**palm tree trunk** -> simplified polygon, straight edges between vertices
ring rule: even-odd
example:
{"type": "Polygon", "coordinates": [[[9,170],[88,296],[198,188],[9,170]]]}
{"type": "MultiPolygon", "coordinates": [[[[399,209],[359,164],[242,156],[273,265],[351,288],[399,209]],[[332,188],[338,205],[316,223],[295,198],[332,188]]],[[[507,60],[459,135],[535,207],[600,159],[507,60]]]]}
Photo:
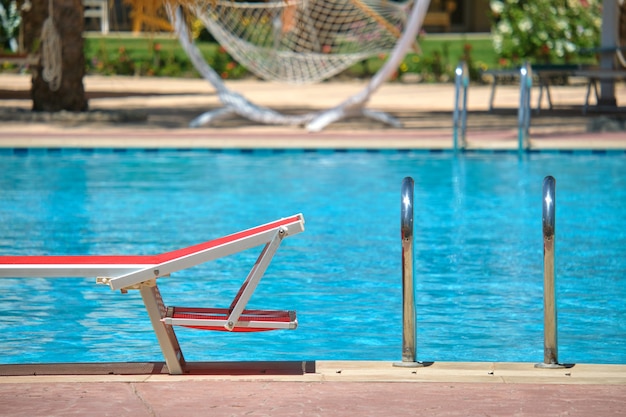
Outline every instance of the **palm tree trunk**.
{"type": "Polygon", "coordinates": [[[24,26],[24,44],[27,51],[39,54],[39,62],[32,70],[32,84],[31,93],[34,111],[43,111],[56,112],[64,110],[71,111],[87,111],[88,103],[84,90],[83,79],[85,72],[84,41],[82,36],[84,25],[83,8],[81,0],[31,0],[32,6],[23,16],[24,26]],[[42,56],[44,52],[43,44],[54,37],[48,36],[42,40],[42,29],[51,9],[52,19],[59,41],[49,45],[54,48],[59,47],[61,52],[60,67],[61,80],[57,88],[44,79],[42,56]]]}

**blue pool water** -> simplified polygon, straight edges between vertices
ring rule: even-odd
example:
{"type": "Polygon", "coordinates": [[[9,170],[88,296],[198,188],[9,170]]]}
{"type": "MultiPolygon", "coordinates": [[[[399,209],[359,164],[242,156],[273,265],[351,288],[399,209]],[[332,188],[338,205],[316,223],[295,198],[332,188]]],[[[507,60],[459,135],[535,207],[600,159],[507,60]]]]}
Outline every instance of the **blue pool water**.
{"type": "MultiPolygon", "coordinates": [[[[1,151],[0,156],[0,254],[153,254],[186,246],[300,212],[306,217],[306,232],[285,240],[251,302],[251,307],[298,310],[298,330],[255,334],[231,334],[182,329],[176,330],[187,360],[400,360],[401,352],[400,186],[404,176],[415,178],[415,253],[418,359],[426,361],[543,361],[541,194],[543,177],[552,174],[556,179],[556,261],[560,362],[626,363],[626,154],[619,152],[602,155],[587,153],[533,153],[522,156],[506,153],[469,153],[456,157],[450,153],[410,152],[286,152],[132,151],[1,151]]],[[[135,361],[163,360],[138,292],[123,294],[95,284],[93,279],[4,279],[0,279],[0,363],[135,361]]],[[[259,253],[255,249],[159,280],[166,304],[211,307],[226,306],[259,253]]]]}

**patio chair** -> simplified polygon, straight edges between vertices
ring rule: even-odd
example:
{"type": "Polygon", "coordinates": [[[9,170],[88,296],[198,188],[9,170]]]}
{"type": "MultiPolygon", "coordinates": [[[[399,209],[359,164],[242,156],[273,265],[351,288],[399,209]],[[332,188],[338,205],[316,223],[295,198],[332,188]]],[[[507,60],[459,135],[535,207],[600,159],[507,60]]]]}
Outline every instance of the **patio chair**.
{"type": "Polygon", "coordinates": [[[96,283],[108,285],[112,290],[121,290],[122,294],[132,289],[139,290],[147,310],[170,373],[179,374],[184,373],[185,361],[173,329],[176,325],[199,329],[237,332],[265,331],[281,329],[295,329],[297,325],[296,311],[270,310],[247,310],[246,306],[270,263],[280,244],[284,238],[304,231],[304,219],[301,213],[293,216],[281,219],[196,245],[156,255],[95,255],[73,256],[0,256],[0,277],[97,277],[96,283]],[[233,300],[227,308],[209,308],[167,307],[163,301],[156,280],[179,271],[261,245],[265,246],[233,300]]]}
{"type": "Polygon", "coordinates": [[[101,32],[104,36],[109,33],[109,4],[108,0],[82,0],[84,17],[87,19],[100,19],[100,26],[101,32]]]}

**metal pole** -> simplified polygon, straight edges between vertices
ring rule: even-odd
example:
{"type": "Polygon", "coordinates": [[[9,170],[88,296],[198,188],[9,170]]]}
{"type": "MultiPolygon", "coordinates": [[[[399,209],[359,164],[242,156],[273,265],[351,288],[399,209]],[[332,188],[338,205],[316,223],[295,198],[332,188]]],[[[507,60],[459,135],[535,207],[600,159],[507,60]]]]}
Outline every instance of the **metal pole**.
{"type": "Polygon", "coordinates": [[[460,63],[455,70],[455,96],[454,100],[453,123],[453,147],[455,154],[459,149],[458,131],[459,123],[459,117],[460,111],[459,107],[461,84],[462,67],[460,63]]]}
{"type": "Polygon", "coordinates": [[[468,71],[467,63],[463,61],[463,75],[462,79],[463,83],[463,102],[461,122],[461,135],[462,145],[465,150],[467,143],[466,139],[467,119],[467,92],[470,80],[469,69],[468,71]]]}
{"type": "Polygon", "coordinates": [[[532,84],[532,69],[530,64],[527,61],[520,69],[520,102],[518,112],[518,149],[520,153],[528,149],[528,139],[530,120],[530,99],[532,84]]]}
{"type": "Polygon", "coordinates": [[[416,360],[416,321],[414,291],[413,232],[413,205],[414,183],[412,177],[405,177],[402,183],[401,196],[401,229],[402,263],[403,305],[403,329],[402,362],[396,362],[393,366],[413,367],[424,366],[416,360]]]}
{"type": "Polygon", "coordinates": [[[557,327],[556,294],[555,287],[555,186],[555,179],[551,176],[544,177],[543,188],[543,215],[542,219],[543,237],[544,286],[544,362],[535,365],[535,367],[542,368],[563,368],[558,362],[557,327]]]}
{"type": "MultiPolygon", "coordinates": [[[[603,0],[602,5],[601,19],[600,50],[613,49],[620,44],[620,19],[619,4],[623,2],[616,0],[603,0]]],[[[609,78],[600,80],[600,94],[597,105],[611,107],[617,110],[617,102],[615,92],[615,81],[609,78]]],[[[600,69],[609,70],[615,69],[615,50],[608,52],[600,52],[600,69]]]]}
{"type": "Polygon", "coordinates": [[[469,82],[469,77],[466,62],[461,61],[458,65],[455,71],[455,97],[453,117],[453,147],[455,152],[466,147],[466,139],[467,99],[467,89],[469,82]],[[459,123],[461,131],[459,139],[459,123]]]}

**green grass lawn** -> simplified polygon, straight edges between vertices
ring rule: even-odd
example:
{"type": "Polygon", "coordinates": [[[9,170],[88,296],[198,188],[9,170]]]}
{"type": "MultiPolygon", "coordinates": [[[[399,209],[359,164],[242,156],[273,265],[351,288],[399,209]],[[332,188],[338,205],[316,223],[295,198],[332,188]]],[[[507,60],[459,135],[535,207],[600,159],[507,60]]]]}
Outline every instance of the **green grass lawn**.
{"type": "MultiPolygon", "coordinates": [[[[145,34],[137,37],[128,32],[117,32],[106,35],[91,32],[86,34],[84,48],[88,74],[117,75],[138,75],[182,77],[199,77],[174,34],[145,34]]],[[[490,33],[475,34],[427,34],[420,37],[418,41],[421,53],[410,51],[398,69],[398,77],[413,73],[426,82],[452,81],[454,77],[454,69],[461,60],[469,57],[469,70],[471,79],[478,82],[481,78],[481,71],[489,69],[500,68],[499,58],[493,47],[490,33]]],[[[202,41],[197,44],[210,66],[224,78],[234,79],[246,76],[247,71],[239,65],[215,42],[202,41]]],[[[379,57],[372,57],[345,70],[339,77],[372,77],[385,61],[379,57]]],[[[4,70],[12,70],[11,67],[4,66],[4,70]]]]}
{"type": "MultiPolygon", "coordinates": [[[[85,53],[87,57],[93,57],[100,51],[105,50],[110,54],[115,54],[122,46],[131,57],[139,59],[148,59],[152,56],[152,52],[155,44],[161,44],[162,53],[171,53],[182,59],[187,57],[174,36],[142,36],[138,37],[128,34],[113,34],[105,36],[94,34],[85,37],[85,53]]],[[[469,35],[460,34],[455,36],[447,35],[427,35],[419,40],[423,56],[432,55],[436,52],[447,54],[450,60],[457,61],[463,56],[465,44],[471,45],[472,56],[475,61],[482,62],[491,67],[497,65],[498,58],[493,48],[489,34],[469,35]]],[[[214,53],[217,48],[216,44],[204,42],[198,42],[200,49],[205,53],[214,53]]]]}
{"type": "Polygon", "coordinates": [[[422,49],[422,54],[425,56],[431,55],[438,51],[443,53],[447,51],[449,60],[455,63],[459,61],[463,56],[465,45],[471,45],[471,55],[474,61],[483,63],[490,68],[498,66],[498,57],[493,47],[490,34],[470,35],[472,36],[460,34],[457,36],[451,36],[447,35],[443,36],[431,35],[426,37],[419,42],[422,49]]]}
{"type": "MultiPolygon", "coordinates": [[[[153,75],[188,76],[196,76],[176,38],[170,35],[158,35],[134,36],[124,33],[114,33],[106,36],[95,34],[88,35],[85,40],[85,54],[90,72],[112,73],[125,71],[139,73],[150,72],[150,66],[155,66],[155,48],[159,49],[159,66],[165,61],[178,63],[164,73],[158,72],[153,75]],[[132,69],[124,67],[125,62],[133,63],[132,69]],[[95,63],[100,61],[100,69],[95,63]]],[[[455,35],[426,35],[418,41],[422,52],[416,56],[412,51],[407,56],[406,62],[420,62],[418,66],[413,65],[410,70],[414,72],[425,72],[430,71],[429,65],[433,65],[432,61],[439,58],[445,65],[444,71],[451,72],[464,55],[465,45],[471,45],[471,56],[475,65],[491,68],[497,66],[498,57],[493,49],[489,34],[455,35]]],[[[366,77],[376,72],[383,62],[380,58],[375,57],[365,62],[354,66],[345,72],[346,76],[366,77]]],[[[219,46],[209,42],[198,42],[198,46],[213,66],[218,66],[219,62],[212,62],[212,57],[216,56],[219,46]]],[[[215,68],[221,73],[221,68],[215,68]]]]}
{"type": "MultiPolygon", "coordinates": [[[[84,52],[87,59],[95,57],[103,53],[113,56],[118,54],[122,47],[132,59],[143,60],[147,60],[152,59],[154,51],[155,45],[159,44],[161,48],[161,53],[166,55],[173,54],[180,59],[187,59],[185,53],[180,46],[177,38],[172,37],[154,36],[133,36],[130,34],[113,34],[105,36],[95,35],[90,35],[85,38],[84,52]]],[[[213,52],[218,47],[213,44],[203,43],[199,44],[203,52],[213,52]]]]}

